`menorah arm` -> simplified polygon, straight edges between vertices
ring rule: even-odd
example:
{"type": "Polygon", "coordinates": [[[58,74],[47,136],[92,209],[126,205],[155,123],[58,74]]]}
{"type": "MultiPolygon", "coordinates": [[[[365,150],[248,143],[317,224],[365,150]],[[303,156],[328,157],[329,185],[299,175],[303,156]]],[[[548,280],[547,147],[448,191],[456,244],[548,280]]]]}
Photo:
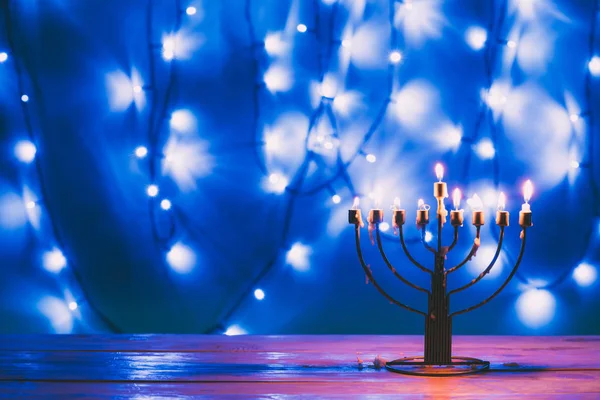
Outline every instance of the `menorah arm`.
{"type": "Polygon", "coordinates": [[[458,240],[459,228],[458,226],[454,226],[454,235],[453,240],[451,244],[448,248],[447,252],[450,252],[456,245],[458,240]]]}
{"type": "Polygon", "coordinates": [[[526,228],[524,228],[522,235],[522,240],[520,252],[516,262],[510,274],[500,288],[497,290],[490,296],[481,302],[473,306],[451,313],[449,317],[469,312],[474,310],[484,305],[490,301],[500,293],[508,284],[516,273],[519,266],[523,257],[524,253],[526,238],[526,228]]]}
{"type": "Polygon", "coordinates": [[[431,295],[430,291],[426,289],[414,284],[400,275],[397,271],[389,261],[384,251],[380,235],[379,224],[377,224],[376,229],[377,242],[379,250],[385,263],[395,276],[402,281],[402,282],[415,289],[431,295]]]}
{"type": "Polygon", "coordinates": [[[426,226],[422,226],[421,231],[421,241],[423,245],[424,245],[426,249],[435,254],[436,253],[435,249],[428,244],[425,237],[426,237],[426,226]]]}
{"type": "Polygon", "coordinates": [[[447,270],[446,274],[452,273],[463,266],[472,259],[472,258],[476,253],[479,247],[480,239],[480,226],[477,226],[476,237],[474,241],[474,243],[469,253],[463,261],[457,265],[447,270]]]}
{"type": "Polygon", "coordinates": [[[499,236],[497,249],[495,254],[492,260],[486,269],[480,273],[477,277],[470,282],[461,287],[460,287],[449,292],[448,295],[449,296],[453,294],[464,290],[472,286],[478,282],[482,279],[490,272],[492,268],[496,263],[501,251],[504,234],[504,225],[500,229],[500,234],[499,236]]]}
{"type": "Polygon", "coordinates": [[[428,273],[433,275],[433,271],[423,266],[414,259],[410,253],[407,247],[404,239],[403,230],[403,226],[399,226],[399,236],[402,247],[404,252],[410,261],[417,267],[423,271],[428,273]]]}
{"type": "Polygon", "coordinates": [[[419,310],[413,308],[400,302],[393,298],[382,288],[378,285],[373,276],[368,266],[365,262],[363,257],[361,248],[360,243],[360,228],[358,224],[355,227],[355,236],[357,253],[359,258],[360,263],[365,273],[369,280],[373,285],[388,301],[409,311],[417,313],[427,317],[427,314],[419,310]]]}

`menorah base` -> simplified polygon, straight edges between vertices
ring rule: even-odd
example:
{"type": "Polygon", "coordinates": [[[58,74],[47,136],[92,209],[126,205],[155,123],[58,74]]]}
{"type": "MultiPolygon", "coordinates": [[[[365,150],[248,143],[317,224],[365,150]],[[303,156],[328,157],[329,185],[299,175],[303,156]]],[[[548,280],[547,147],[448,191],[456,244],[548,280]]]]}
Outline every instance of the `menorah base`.
{"type": "Polygon", "coordinates": [[[409,357],[391,361],[386,364],[386,369],[392,372],[409,375],[434,377],[451,376],[472,374],[488,370],[491,362],[469,357],[452,357],[451,363],[445,364],[437,364],[425,363],[423,356],[418,357],[409,357]]]}

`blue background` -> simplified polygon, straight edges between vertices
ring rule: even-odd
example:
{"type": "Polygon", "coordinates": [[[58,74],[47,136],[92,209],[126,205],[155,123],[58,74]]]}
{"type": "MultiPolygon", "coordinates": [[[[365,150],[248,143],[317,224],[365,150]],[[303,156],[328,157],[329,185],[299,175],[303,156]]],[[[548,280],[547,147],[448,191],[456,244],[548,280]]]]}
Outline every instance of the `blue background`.
{"type": "MultiPolygon", "coordinates": [[[[517,221],[523,180],[531,179],[536,187],[532,203],[534,221],[520,273],[491,304],[454,320],[454,332],[480,334],[600,334],[597,264],[600,255],[597,188],[600,169],[593,159],[598,155],[599,78],[591,73],[590,58],[600,52],[600,43],[591,31],[597,17],[594,0],[415,1],[411,4],[384,0],[335,1],[227,0],[153,1],[149,14],[147,1],[107,1],[26,0],[3,5],[0,50],[9,54],[0,67],[0,321],[0,332],[209,332],[288,333],[422,333],[423,318],[390,305],[366,282],[355,253],[352,227],[347,225],[347,211],[358,194],[364,215],[379,196],[389,222],[389,206],[397,195],[408,213],[406,232],[414,256],[425,263],[433,257],[420,246],[414,220],[418,197],[432,204],[433,167],[438,160],[445,165],[448,185],[483,197],[488,222],[482,230],[482,245],[494,245],[495,187],[506,193],[512,218],[505,242],[506,251],[490,277],[452,299],[455,309],[476,303],[498,287],[509,273],[520,243],[517,221]],[[33,163],[22,162],[16,149],[21,140],[31,140],[37,149],[33,163]],[[47,252],[55,248],[64,254],[66,265],[60,272],[48,271],[47,252]],[[177,32],[173,61],[165,58],[164,36],[177,32]],[[133,151],[145,145],[150,153],[140,160],[133,151]],[[151,199],[145,191],[154,182],[160,194],[151,199]],[[400,63],[389,61],[393,50],[402,52],[400,63]],[[165,197],[173,203],[167,212],[158,206],[165,197]],[[332,149],[319,147],[319,137],[331,142],[332,149]],[[266,294],[262,301],[253,296],[258,287],[266,294]],[[481,141],[493,144],[492,158],[481,141]],[[183,12],[190,6],[197,7],[194,16],[183,12]],[[37,204],[32,211],[24,206],[33,199],[37,204]],[[366,154],[376,155],[376,163],[367,162],[366,154]]],[[[363,249],[376,278],[400,300],[424,309],[425,296],[393,280],[364,229],[363,249]]],[[[396,267],[412,280],[427,286],[426,275],[409,264],[389,229],[384,245],[396,267]]],[[[450,288],[468,282],[487,266],[490,250],[481,248],[475,263],[450,276],[450,288]]],[[[457,262],[469,251],[475,228],[465,223],[459,244],[447,262],[457,262]]],[[[471,212],[463,201],[467,223],[471,212]]]]}

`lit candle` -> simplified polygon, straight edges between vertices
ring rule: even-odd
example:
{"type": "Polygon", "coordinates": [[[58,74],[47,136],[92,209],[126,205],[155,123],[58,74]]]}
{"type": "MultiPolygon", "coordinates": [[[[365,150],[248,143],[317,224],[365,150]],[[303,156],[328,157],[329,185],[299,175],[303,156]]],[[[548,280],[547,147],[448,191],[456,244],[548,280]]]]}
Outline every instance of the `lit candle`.
{"type": "Polygon", "coordinates": [[[519,214],[519,223],[522,228],[527,228],[532,226],[532,214],[529,202],[532,196],[533,192],[533,186],[531,181],[527,180],[523,186],[523,190],[524,198],[525,203],[522,206],[521,210],[519,214]]]}
{"type": "Polygon", "coordinates": [[[429,212],[430,206],[426,204],[425,204],[423,199],[419,199],[418,202],[418,207],[416,223],[419,226],[423,226],[428,224],[429,222],[429,212]]]}
{"type": "Polygon", "coordinates": [[[483,210],[483,205],[481,200],[477,194],[474,194],[472,198],[468,202],[473,211],[472,218],[472,225],[479,226],[484,225],[485,222],[483,210]]]}
{"type": "Polygon", "coordinates": [[[402,209],[401,210],[400,198],[396,197],[393,204],[392,208],[393,212],[392,224],[393,228],[397,228],[405,224],[406,216],[406,211],[402,209]]]}
{"type": "Polygon", "coordinates": [[[380,207],[380,202],[379,198],[376,197],[374,200],[374,204],[375,208],[369,211],[368,220],[370,227],[375,224],[381,223],[383,220],[383,211],[380,207]]]}
{"type": "Polygon", "coordinates": [[[506,197],[502,191],[499,195],[498,200],[498,204],[496,216],[496,224],[502,227],[510,226],[509,225],[509,212],[505,211],[506,201],[506,197]]]}
{"type": "Polygon", "coordinates": [[[352,208],[349,210],[348,214],[348,218],[349,224],[353,224],[357,225],[364,226],[364,224],[362,220],[361,212],[359,208],[359,197],[355,197],[354,200],[352,208]]]}
{"type": "Polygon", "coordinates": [[[451,211],[451,225],[455,227],[463,225],[464,220],[463,211],[460,207],[460,203],[462,195],[460,189],[456,188],[453,192],[453,203],[455,210],[451,211]]]}
{"type": "Polygon", "coordinates": [[[444,169],[443,164],[437,163],[435,167],[435,171],[438,182],[434,182],[434,197],[439,200],[440,199],[447,198],[448,196],[447,186],[445,182],[442,182],[443,177],[444,173],[444,169]]]}

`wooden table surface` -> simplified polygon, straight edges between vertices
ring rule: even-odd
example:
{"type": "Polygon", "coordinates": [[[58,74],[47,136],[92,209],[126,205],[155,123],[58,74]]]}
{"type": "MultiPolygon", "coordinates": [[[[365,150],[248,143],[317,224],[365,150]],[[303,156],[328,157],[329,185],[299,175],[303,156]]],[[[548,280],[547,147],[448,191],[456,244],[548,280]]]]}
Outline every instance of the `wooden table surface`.
{"type": "Polygon", "coordinates": [[[235,398],[261,398],[280,399],[287,395],[301,397],[374,398],[401,394],[405,398],[513,398],[519,394],[528,399],[547,398],[600,399],[600,336],[576,337],[458,336],[454,338],[453,355],[475,357],[491,361],[491,371],[480,374],[458,377],[434,378],[405,376],[374,368],[373,361],[377,355],[389,360],[421,354],[423,345],[421,336],[246,336],[156,335],[0,335],[0,398],[137,398],[142,399],[194,397],[199,398],[213,398],[218,395],[235,398]],[[361,368],[358,363],[357,357],[364,361],[361,368]]]}

